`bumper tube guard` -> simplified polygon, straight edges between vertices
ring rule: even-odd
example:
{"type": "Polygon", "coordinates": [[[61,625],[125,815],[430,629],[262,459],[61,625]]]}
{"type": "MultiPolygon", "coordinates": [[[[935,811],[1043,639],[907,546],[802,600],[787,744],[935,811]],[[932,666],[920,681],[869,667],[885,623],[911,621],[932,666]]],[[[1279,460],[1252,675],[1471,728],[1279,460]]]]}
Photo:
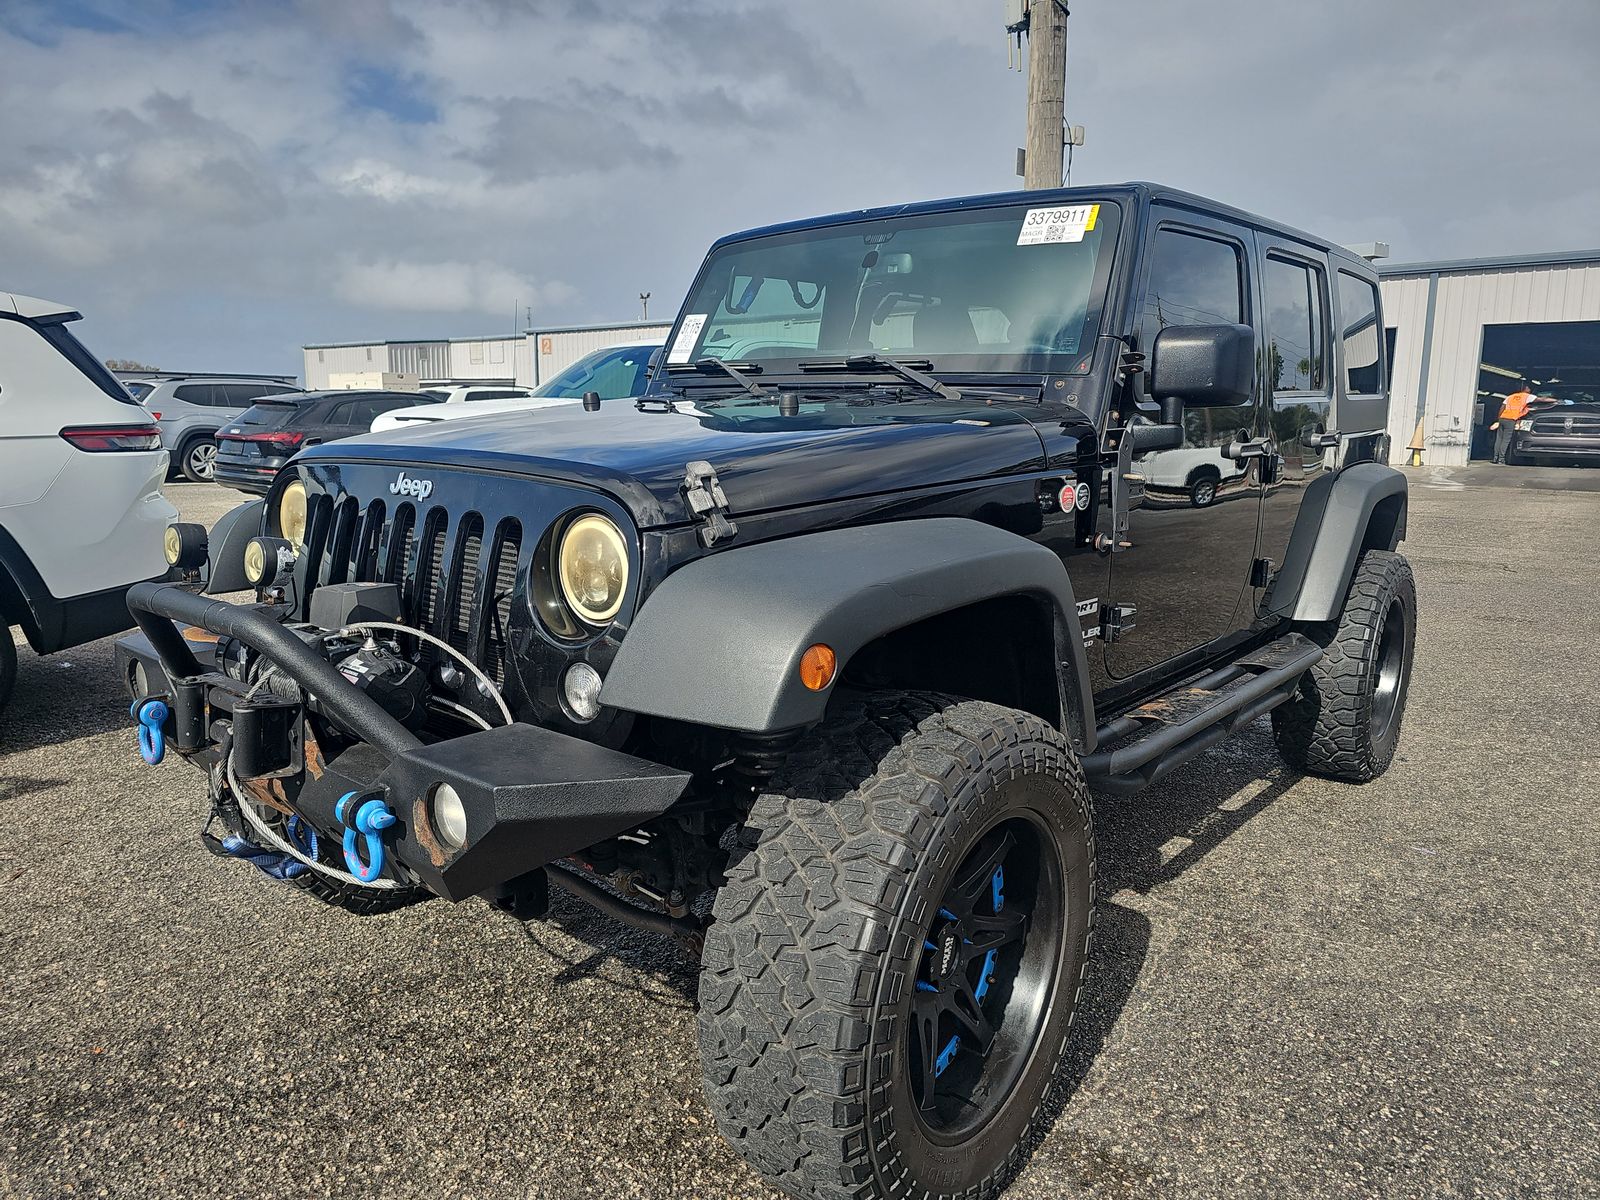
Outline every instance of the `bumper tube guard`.
{"type": "Polygon", "coordinates": [[[373,798],[355,805],[359,793],[350,790],[341,797],[335,807],[335,815],[345,826],[343,837],[343,852],[348,871],[362,882],[371,882],[382,873],[385,857],[381,831],[395,825],[397,818],[381,798],[373,798]],[[366,860],[362,858],[358,835],[365,840],[366,860]]]}
{"type": "Polygon", "coordinates": [[[164,725],[169,715],[169,707],[163,700],[148,698],[134,702],[129,713],[138,724],[138,738],[140,753],[145,763],[153,766],[162,763],[165,753],[165,740],[164,725]]]}

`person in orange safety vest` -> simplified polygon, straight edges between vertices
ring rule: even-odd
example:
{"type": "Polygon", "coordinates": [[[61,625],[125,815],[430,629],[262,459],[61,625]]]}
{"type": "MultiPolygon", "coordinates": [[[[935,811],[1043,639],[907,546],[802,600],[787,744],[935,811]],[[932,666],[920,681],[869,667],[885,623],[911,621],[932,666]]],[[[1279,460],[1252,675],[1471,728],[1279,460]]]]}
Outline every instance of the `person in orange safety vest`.
{"type": "Polygon", "coordinates": [[[1504,465],[1511,448],[1517,420],[1526,416],[1535,397],[1524,385],[1505,398],[1497,421],[1489,427],[1496,433],[1493,458],[1495,464],[1504,465]]]}

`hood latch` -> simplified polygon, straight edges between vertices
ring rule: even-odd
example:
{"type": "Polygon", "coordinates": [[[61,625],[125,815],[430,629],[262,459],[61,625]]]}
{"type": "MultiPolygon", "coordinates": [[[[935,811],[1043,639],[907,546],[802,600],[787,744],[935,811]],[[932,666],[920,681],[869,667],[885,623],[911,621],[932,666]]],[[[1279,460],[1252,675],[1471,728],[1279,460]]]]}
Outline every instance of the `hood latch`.
{"type": "Polygon", "coordinates": [[[714,468],[707,461],[697,460],[686,463],[686,473],[681,487],[691,511],[704,522],[698,534],[702,545],[708,548],[736,535],[738,526],[727,517],[728,503],[714,468]]]}

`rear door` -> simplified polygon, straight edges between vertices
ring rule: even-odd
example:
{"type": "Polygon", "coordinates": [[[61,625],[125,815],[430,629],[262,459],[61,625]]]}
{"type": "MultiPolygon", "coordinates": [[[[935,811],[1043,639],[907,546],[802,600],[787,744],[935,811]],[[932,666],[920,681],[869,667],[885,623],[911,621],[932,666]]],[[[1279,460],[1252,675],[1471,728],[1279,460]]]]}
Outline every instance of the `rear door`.
{"type": "Polygon", "coordinates": [[[1262,463],[1265,486],[1260,554],[1275,572],[1283,563],[1294,522],[1307,492],[1325,485],[1331,459],[1318,441],[1328,432],[1333,396],[1330,283],[1326,254],[1293,240],[1262,232],[1257,234],[1267,351],[1268,422],[1273,451],[1262,463]]]}

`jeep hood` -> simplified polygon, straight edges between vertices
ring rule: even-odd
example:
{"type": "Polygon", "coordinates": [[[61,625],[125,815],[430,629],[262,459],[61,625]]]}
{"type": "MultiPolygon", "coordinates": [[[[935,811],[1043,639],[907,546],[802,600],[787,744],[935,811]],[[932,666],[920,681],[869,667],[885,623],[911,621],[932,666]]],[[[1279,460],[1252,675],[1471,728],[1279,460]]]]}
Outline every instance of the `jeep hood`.
{"type": "Polygon", "coordinates": [[[1045,454],[1043,440],[1020,409],[979,402],[828,404],[820,411],[782,418],[772,406],[746,407],[736,400],[722,407],[701,408],[679,401],[676,411],[638,410],[631,401],[617,400],[592,413],[575,406],[445,421],[342,440],[304,451],[302,459],[388,463],[412,477],[426,477],[430,468],[479,470],[574,482],[603,490],[628,506],[641,529],[692,521],[681,490],[687,462],[704,460],[715,468],[734,517],[818,502],[1041,469],[1045,454]]]}

